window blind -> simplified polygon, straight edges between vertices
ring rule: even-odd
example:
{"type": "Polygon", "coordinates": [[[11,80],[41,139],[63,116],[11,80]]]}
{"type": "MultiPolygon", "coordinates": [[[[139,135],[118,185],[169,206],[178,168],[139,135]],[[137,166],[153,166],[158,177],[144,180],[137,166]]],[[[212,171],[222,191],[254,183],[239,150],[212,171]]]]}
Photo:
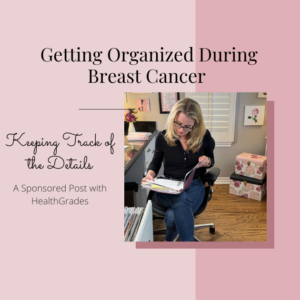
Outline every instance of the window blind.
{"type": "Polygon", "coordinates": [[[198,102],[200,105],[206,127],[211,133],[216,143],[216,147],[230,147],[234,139],[235,118],[236,104],[236,93],[205,93],[185,93],[185,98],[190,98],[198,102]]]}

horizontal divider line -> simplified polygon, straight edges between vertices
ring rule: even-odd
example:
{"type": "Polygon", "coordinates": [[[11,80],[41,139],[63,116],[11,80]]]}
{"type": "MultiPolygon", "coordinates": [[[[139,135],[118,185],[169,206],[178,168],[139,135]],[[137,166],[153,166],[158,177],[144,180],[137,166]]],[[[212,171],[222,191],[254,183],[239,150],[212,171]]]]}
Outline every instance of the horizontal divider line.
{"type": "Polygon", "coordinates": [[[97,108],[93,109],[94,108],[86,108],[82,109],[78,109],[81,110],[126,110],[126,108],[121,109],[117,109],[107,108],[108,109],[104,108],[106,109],[97,108]]]}

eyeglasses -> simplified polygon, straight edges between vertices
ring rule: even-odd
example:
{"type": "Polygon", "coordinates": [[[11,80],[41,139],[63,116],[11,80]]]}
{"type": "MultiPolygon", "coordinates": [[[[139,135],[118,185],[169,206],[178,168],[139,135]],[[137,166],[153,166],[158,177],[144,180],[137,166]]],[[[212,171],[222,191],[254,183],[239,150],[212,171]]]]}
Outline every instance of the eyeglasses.
{"type": "Polygon", "coordinates": [[[174,122],[174,126],[178,129],[184,128],[182,129],[186,132],[189,132],[193,130],[195,126],[195,125],[191,127],[189,127],[183,126],[175,121],[174,122]]]}

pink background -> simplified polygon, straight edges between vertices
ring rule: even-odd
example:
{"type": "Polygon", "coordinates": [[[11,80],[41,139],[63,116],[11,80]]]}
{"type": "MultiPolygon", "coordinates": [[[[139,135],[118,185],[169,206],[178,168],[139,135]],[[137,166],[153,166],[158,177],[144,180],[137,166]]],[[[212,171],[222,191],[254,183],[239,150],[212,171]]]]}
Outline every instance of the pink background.
{"type": "MultiPolygon", "coordinates": [[[[299,240],[295,236],[298,227],[297,222],[300,205],[294,188],[298,178],[297,163],[292,158],[296,156],[298,151],[296,135],[296,127],[292,126],[291,120],[298,120],[299,103],[296,94],[296,87],[298,59],[296,34],[299,23],[296,12],[300,6],[294,1],[287,1],[280,5],[271,1],[253,1],[242,7],[241,1],[227,1],[209,4],[197,1],[196,10],[196,47],[205,47],[222,51],[228,50],[234,47],[238,50],[258,51],[258,65],[252,66],[241,63],[222,64],[214,63],[206,63],[204,67],[196,63],[196,69],[204,71],[210,75],[209,80],[205,86],[197,86],[196,90],[234,91],[235,90],[249,92],[268,91],[268,101],[274,101],[275,119],[274,157],[275,163],[274,169],[268,169],[268,176],[274,172],[274,198],[268,194],[268,209],[274,210],[274,248],[268,249],[230,249],[220,250],[202,249],[196,250],[196,289],[197,299],[216,299],[227,295],[232,299],[249,299],[282,298],[297,299],[297,277],[295,272],[299,267],[299,240]]],[[[270,225],[270,217],[268,212],[268,244],[272,238],[273,229],[270,225]]],[[[268,145],[268,159],[271,149],[268,145]]],[[[268,138],[272,129],[268,128],[268,138]]],[[[268,127],[270,118],[268,113],[268,127]]]]}
{"type": "MultiPolygon", "coordinates": [[[[295,189],[298,172],[289,158],[297,156],[295,129],[289,120],[298,120],[297,77],[297,30],[299,26],[295,1],[285,1],[282,6],[270,1],[253,1],[244,6],[238,1],[214,1],[211,5],[204,1],[164,1],[63,1],[53,1],[43,4],[39,1],[18,1],[11,4],[1,4],[1,112],[2,193],[0,213],[1,259],[1,278],[0,299],[7,299],[134,299],[152,299],[156,298],[189,299],[201,298],[218,299],[227,295],[232,299],[268,298],[276,296],[296,299],[296,277],[293,271],[299,268],[298,250],[299,245],[296,221],[299,208],[295,189]],[[123,217],[123,111],[80,111],[79,108],[123,108],[123,91],[182,91],[247,92],[268,91],[268,100],[274,101],[275,111],[275,167],[274,204],[274,246],[267,249],[154,249],[136,249],[135,243],[123,243],[121,230],[123,217]],[[189,47],[203,47],[219,51],[230,51],[234,46],[237,50],[258,51],[258,63],[254,67],[244,63],[148,63],[131,66],[127,63],[111,63],[104,54],[102,66],[95,66],[90,63],[44,63],[39,56],[46,46],[58,51],[68,48],[105,52],[113,46],[125,51],[177,50],[187,51],[189,47]],[[32,156],[32,147],[6,147],[6,133],[25,132],[25,139],[59,140],[58,156],[82,159],[86,155],[94,166],[93,170],[27,170],[24,159],[32,156]],[[151,68],[164,72],[205,72],[204,84],[152,85],[145,80],[140,84],[88,84],[88,72],[91,68],[104,72],[131,72],[137,69],[144,74],[151,68]],[[89,198],[89,206],[43,206],[31,205],[31,197],[38,194],[12,193],[15,184],[38,185],[92,185],[103,184],[107,186],[107,193],[67,193],[62,196],[89,198]],[[107,147],[66,147],[61,135],[68,131],[82,134],[86,140],[93,140],[95,132],[100,141],[105,142],[113,131],[115,135],[115,154],[111,155],[107,147]]],[[[37,159],[43,163],[51,154],[51,148],[38,149],[37,159]]],[[[44,197],[60,195],[44,193],[38,196],[44,197]]],[[[273,229],[268,227],[268,239],[273,229]]]]}

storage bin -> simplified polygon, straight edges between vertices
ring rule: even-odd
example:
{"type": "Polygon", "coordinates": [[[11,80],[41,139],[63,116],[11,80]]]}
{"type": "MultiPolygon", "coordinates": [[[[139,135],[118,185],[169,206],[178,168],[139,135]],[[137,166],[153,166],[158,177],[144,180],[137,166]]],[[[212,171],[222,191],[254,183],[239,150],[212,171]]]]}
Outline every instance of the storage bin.
{"type": "Polygon", "coordinates": [[[230,180],[229,193],[235,195],[243,197],[260,201],[262,200],[266,193],[266,177],[264,180],[260,180],[252,178],[251,178],[233,173],[230,177],[230,180]]]}
{"type": "Polygon", "coordinates": [[[237,155],[236,160],[235,170],[235,174],[253,178],[255,179],[262,180],[266,177],[267,161],[267,157],[248,153],[244,153],[237,155]]]}

